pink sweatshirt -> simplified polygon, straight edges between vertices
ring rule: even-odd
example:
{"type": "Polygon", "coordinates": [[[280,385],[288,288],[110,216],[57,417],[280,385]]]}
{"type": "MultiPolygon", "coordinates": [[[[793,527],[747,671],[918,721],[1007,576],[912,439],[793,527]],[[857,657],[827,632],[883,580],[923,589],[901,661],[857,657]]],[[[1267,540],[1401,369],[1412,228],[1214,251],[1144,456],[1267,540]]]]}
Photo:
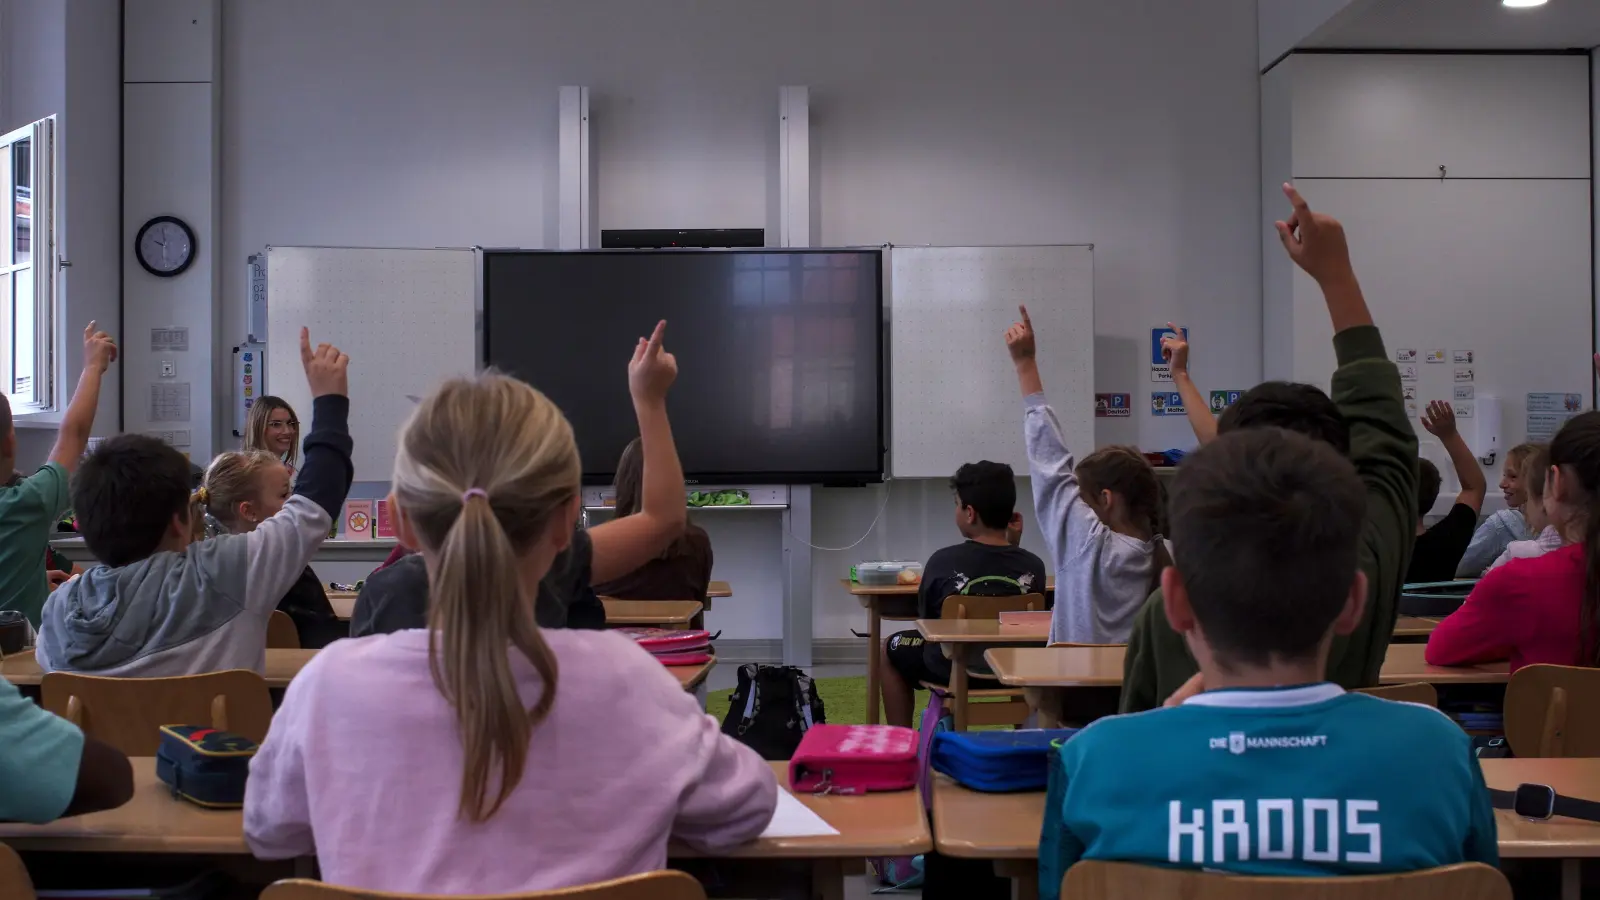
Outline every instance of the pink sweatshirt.
{"type": "MultiPolygon", "coordinates": [[[[758,836],[776,809],[777,783],[771,768],[755,752],[725,736],[662,665],[619,633],[549,629],[542,633],[559,661],[557,698],[547,719],[533,730],[523,778],[498,812],[486,822],[472,823],[457,816],[464,759],[452,712],[429,676],[427,631],[409,631],[336,642],[318,653],[292,682],[250,771],[244,813],[246,842],[263,860],[317,855],[325,882],[361,889],[429,894],[500,894],[557,889],[664,868],[669,836],[708,851],[734,846],[758,836]]],[[[512,667],[528,707],[536,701],[539,678],[525,658],[513,653],[512,667]]]]}
{"type": "Polygon", "coordinates": [[[1585,665],[1584,642],[1580,636],[1581,608],[1585,588],[1586,560],[1584,545],[1580,542],[1531,558],[1515,559],[1484,574],[1460,608],[1442,620],[1429,637],[1424,657],[1431,666],[1455,666],[1509,659],[1510,672],[1530,664],[1585,665]]]}

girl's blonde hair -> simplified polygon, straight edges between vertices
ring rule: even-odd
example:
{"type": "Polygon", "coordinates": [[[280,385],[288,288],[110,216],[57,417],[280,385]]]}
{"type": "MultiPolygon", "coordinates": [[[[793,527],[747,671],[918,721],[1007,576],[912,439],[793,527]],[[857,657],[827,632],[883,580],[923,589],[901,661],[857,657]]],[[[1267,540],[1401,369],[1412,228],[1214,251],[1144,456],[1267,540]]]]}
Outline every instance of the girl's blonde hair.
{"type": "Polygon", "coordinates": [[[1546,479],[1550,464],[1548,444],[1525,444],[1513,449],[1527,448],[1520,470],[1521,485],[1531,500],[1543,499],[1546,479]]]}
{"type": "Polygon", "coordinates": [[[283,466],[284,462],[274,454],[265,450],[227,451],[217,456],[206,470],[201,487],[190,496],[191,534],[193,540],[201,540],[207,536],[206,517],[211,516],[232,531],[238,531],[238,504],[259,498],[261,487],[260,475],[272,466],[283,466]]]}
{"type": "MultiPolygon", "coordinates": [[[[243,450],[260,450],[270,452],[266,441],[268,421],[272,412],[279,410],[287,411],[291,421],[297,421],[298,417],[290,405],[279,397],[268,395],[260,398],[252,405],[245,424],[243,450]]],[[[292,442],[288,452],[281,460],[293,468],[297,467],[299,456],[298,426],[296,426],[296,440],[292,442]]]]}
{"type": "Polygon", "coordinates": [[[579,491],[581,468],[571,426],[553,402],[523,382],[489,371],[475,378],[450,380],[421,402],[401,432],[393,479],[399,509],[437,563],[430,572],[429,657],[433,681],[453,708],[465,755],[459,813],[475,823],[492,817],[522,778],[531,731],[545,718],[553,705],[558,677],[557,663],[535,623],[535,597],[523,588],[517,560],[579,491]],[[508,648],[513,646],[530,661],[542,680],[541,695],[531,710],[523,706],[510,663],[508,648]]]}

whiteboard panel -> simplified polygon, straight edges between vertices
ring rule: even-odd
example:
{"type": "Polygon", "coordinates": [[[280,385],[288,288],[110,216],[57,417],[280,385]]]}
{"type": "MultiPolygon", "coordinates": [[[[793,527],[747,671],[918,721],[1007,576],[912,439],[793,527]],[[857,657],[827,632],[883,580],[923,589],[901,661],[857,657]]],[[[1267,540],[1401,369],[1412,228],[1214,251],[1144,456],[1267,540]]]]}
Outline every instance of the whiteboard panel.
{"type": "Polygon", "coordinates": [[[1018,304],[1027,304],[1037,334],[1039,367],[1047,395],[1060,418],[1068,446],[1079,455],[1093,450],[1093,361],[1094,327],[1092,247],[1088,246],[1033,246],[1025,247],[895,247],[890,251],[891,471],[895,477],[949,477],[961,464],[982,459],[1008,463],[1022,476],[1029,471],[1023,437],[1023,406],[1015,372],[1003,342],[1004,329],[1018,317],[1018,304]]]}
{"type": "Polygon", "coordinates": [[[355,475],[357,481],[388,481],[392,472],[397,431],[415,407],[409,396],[423,396],[448,377],[472,373],[476,365],[476,256],[471,250],[273,247],[268,250],[268,382],[273,393],[291,403],[302,422],[302,435],[310,431],[311,399],[297,348],[300,326],[309,327],[312,343],[332,343],[350,356],[351,426],[355,475]]]}
{"type": "MultiPolygon", "coordinates": [[[[1304,180],[1296,181],[1311,206],[1343,221],[1355,269],[1392,359],[1397,349],[1417,350],[1414,387],[1418,412],[1432,399],[1454,400],[1456,388],[1472,388],[1472,418],[1457,418],[1461,434],[1477,455],[1488,441],[1480,432],[1480,412],[1493,396],[1501,413],[1500,449],[1520,443],[1526,435],[1526,395],[1531,392],[1582,393],[1587,408],[1592,395],[1591,195],[1586,183],[1549,180],[1304,180]],[[1429,350],[1446,350],[1444,363],[1427,363],[1429,350]],[[1456,351],[1472,351],[1472,363],[1455,363],[1456,351]],[[1457,381],[1457,369],[1471,369],[1471,380],[1457,381]]],[[[1328,387],[1335,364],[1331,327],[1319,289],[1307,276],[1293,276],[1294,379],[1328,387]]],[[[1422,442],[1422,455],[1438,464],[1449,493],[1457,482],[1443,448],[1412,419],[1422,442]]],[[[1499,463],[1487,469],[1489,485],[1497,484],[1499,463]]]]}

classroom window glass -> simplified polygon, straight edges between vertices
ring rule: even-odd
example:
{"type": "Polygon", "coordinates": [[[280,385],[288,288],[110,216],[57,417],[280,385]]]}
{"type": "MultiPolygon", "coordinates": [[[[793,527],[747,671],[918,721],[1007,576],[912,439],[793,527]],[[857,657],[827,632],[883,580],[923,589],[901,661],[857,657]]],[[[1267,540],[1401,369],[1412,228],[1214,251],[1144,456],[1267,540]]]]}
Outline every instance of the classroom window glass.
{"type": "Polygon", "coordinates": [[[55,266],[53,119],[45,119],[0,137],[0,185],[11,197],[0,214],[0,360],[0,385],[16,413],[47,411],[54,408],[53,350],[57,315],[55,266]]]}

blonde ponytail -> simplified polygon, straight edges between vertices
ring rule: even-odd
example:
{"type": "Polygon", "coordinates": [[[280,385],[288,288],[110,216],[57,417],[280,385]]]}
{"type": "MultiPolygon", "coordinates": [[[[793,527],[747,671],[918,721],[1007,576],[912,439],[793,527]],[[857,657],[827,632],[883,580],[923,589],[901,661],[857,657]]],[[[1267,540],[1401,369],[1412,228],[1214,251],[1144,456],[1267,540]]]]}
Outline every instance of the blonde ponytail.
{"type": "Polygon", "coordinates": [[[556,659],[544,641],[535,620],[535,597],[523,587],[519,558],[577,495],[580,467],[571,427],[553,403],[526,384],[492,372],[475,378],[452,380],[421,402],[403,430],[395,467],[394,488],[401,510],[434,560],[430,570],[429,661],[433,682],[454,709],[464,757],[459,813],[475,823],[492,817],[522,779],[532,729],[546,717],[554,703],[559,674],[556,659]],[[527,658],[540,677],[541,693],[531,710],[523,706],[508,651],[513,648],[527,658]]]}

